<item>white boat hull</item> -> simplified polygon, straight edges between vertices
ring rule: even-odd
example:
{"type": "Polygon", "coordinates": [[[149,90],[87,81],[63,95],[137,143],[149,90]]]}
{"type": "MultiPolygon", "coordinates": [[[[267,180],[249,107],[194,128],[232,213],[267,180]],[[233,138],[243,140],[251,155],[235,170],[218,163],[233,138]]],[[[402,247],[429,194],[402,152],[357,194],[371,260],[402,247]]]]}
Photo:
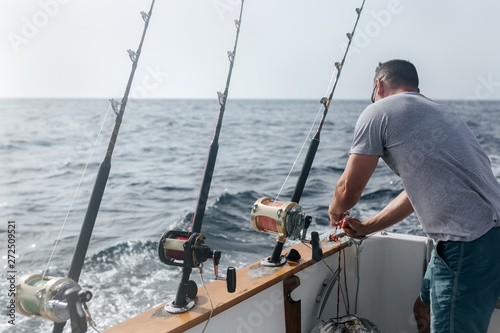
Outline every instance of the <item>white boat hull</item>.
{"type": "MultiPolygon", "coordinates": [[[[298,265],[287,264],[279,268],[264,268],[257,262],[242,269],[237,272],[238,285],[235,294],[228,294],[222,282],[216,281],[206,285],[214,306],[213,314],[204,332],[222,333],[287,332],[285,322],[300,322],[300,331],[297,326],[292,332],[310,332],[314,326],[321,322],[337,316],[337,284],[332,290],[321,317],[317,318],[320,305],[316,297],[321,294],[324,281],[329,279],[338,268],[339,260],[339,245],[334,242],[323,243],[324,260],[316,263],[312,261],[310,251],[304,244],[293,245],[301,254],[302,258],[298,265]],[[299,277],[300,285],[291,292],[291,298],[296,301],[300,299],[300,319],[286,313],[283,281],[293,276],[299,277]]],[[[413,316],[413,304],[419,293],[423,276],[433,243],[424,237],[395,234],[377,234],[361,242],[360,246],[353,245],[345,248],[345,266],[344,256],[341,251],[341,267],[345,271],[350,311],[375,323],[381,332],[417,332],[417,325],[413,316]]],[[[118,332],[122,333],[133,332],[150,333],[169,332],[202,332],[210,313],[210,305],[202,288],[199,288],[196,307],[188,313],[180,315],[168,315],[164,313],[163,306],[156,308],[105,331],[109,333],[118,332]]],[[[347,296],[345,291],[344,272],[339,275],[343,292],[340,296],[339,316],[347,314],[347,296]]],[[[488,333],[500,333],[500,310],[496,309],[492,319],[488,333]]]]}

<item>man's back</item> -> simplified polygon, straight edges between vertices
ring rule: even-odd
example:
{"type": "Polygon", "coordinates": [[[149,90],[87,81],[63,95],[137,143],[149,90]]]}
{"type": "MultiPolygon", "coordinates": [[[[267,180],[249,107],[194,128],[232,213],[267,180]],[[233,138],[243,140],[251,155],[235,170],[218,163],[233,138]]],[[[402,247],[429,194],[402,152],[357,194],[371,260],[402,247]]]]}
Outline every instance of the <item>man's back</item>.
{"type": "Polygon", "coordinates": [[[389,167],[402,179],[405,189],[425,232],[434,240],[472,240],[478,238],[495,225],[499,225],[500,209],[500,187],[491,170],[490,162],[466,124],[452,110],[429,99],[418,93],[405,92],[387,97],[366,108],[358,120],[351,153],[370,155],[380,155],[389,167]]]}

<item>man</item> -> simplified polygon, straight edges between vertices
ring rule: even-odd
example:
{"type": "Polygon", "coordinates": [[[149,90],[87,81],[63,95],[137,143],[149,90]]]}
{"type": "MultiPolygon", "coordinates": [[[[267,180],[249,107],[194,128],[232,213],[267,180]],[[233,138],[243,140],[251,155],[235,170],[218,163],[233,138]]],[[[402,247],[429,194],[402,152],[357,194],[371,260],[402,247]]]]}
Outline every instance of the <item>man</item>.
{"type": "Polygon", "coordinates": [[[421,294],[415,303],[415,312],[420,332],[430,329],[422,321],[430,309],[430,328],[432,332],[486,332],[496,302],[500,296],[500,186],[491,169],[490,161],[467,126],[452,110],[429,99],[419,93],[417,71],[411,63],[401,60],[392,60],[378,65],[376,70],[372,100],[373,104],[364,109],[357,122],[349,159],[344,172],[337,184],[329,210],[331,225],[342,227],[348,236],[359,237],[381,230],[397,223],[415,212],[424,230],[434,241],[436,246],[424,278],[421,294]],[[357,203],[378,162],[380,156],[390,169],[401,178],[404,190],[378,214],[364,221],[347,216],[347,211],[357,203]]]}

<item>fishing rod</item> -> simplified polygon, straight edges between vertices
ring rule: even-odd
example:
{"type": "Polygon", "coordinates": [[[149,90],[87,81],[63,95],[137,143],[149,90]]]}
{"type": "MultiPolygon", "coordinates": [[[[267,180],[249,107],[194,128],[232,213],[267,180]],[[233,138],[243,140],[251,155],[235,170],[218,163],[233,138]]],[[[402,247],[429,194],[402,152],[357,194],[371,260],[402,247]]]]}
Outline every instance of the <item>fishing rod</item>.
{"type": "Polygon", "coordinates": [[[125,110],[127,104],[130,91],[146,34],[154,6],[155,0],[153,0],[150,8],[149,13],[141,12],[142,17],[145,23],[139,46],[137,51],[127,50],[132,63],[132,67],[123,98],[118,105],[114,100],[111,100],[113,109],[117,115],[114,128],[110,139],[105,157],[100,166],[94,187],[87,210],[77,244],[69,270],[68,277],[78,282],[83,265],[87,249],[105,188],[111,167],[111,159],[125,110]],[[117,105],[121,108],[117,112],[117,105]]]}
{"type": "MultiPolygon", "coordinates": [[[[305,239],[306,232],[312,220],[311,216],[306,216],[302,209],[298,204],[300,200],[316,154],[320,141],[320,135],[336,88],[351,44],[366,0],[363,0],[361,7],[355,9],[357,17],[352,31],[347,33],[348,43],[341,61],[335,63],[335,67],[336,73],[333,86],[328,97],[324,97],[319,101],[323,106],[323,113],[317,131],[311,141],[300,173],[289,202],[282,203],[274,201],[269,198],[260,198],[253,206],[251,215],[252,223],[254,229],[261,232],[279,234],[272,255],[268,258],[263,260],[262,264],[268,266],[279,266],[284,264],[286,260],[281,254],[285,242],[287,238],[296,239],[305,239]],[[299,235],[302,230],[302,237],[299,235]]],[[[311,232],[313,251],[313,258],[317,261],[322,260],[322,254],[319,242],[319,236],[317,232],[311,232]]]]}
{"type": "Polygon", "coordinates": [[[209,149],[207,160],[192,221],[192,226],[190,232],[167,231],[162,235],[159,243],[158,252],[161,261],[166,264],[183,267],[181,281],[178,287],[175,300],[166,304],[165,310],[170,313],[182,313],[190,310],[195,304],[193,300],[197,292],[196,283],[189,278],[193,268],[200,267],[209,258],[213,258],[216,279],[227,280],[227,286],[228,292],[234,292],[236,281],[235,269],[229,266],[226,278],[218,276],[218,265],[221,255],[221,251],[213,251],[204,244],[205,236],[200,234],[215,165],[219,146],[219,137],[226,105],[239,36],[243,10],[244,0],[242,0],[240,9],[239,18],[235,20],[236,34],[233,50],[228,52],[229,68],[224,92],[218,92],[219,111],[217,123],[209,149]]]}
{"type": "Polygon", "coordinates": [[[315,135],[311,141],[307,154],[292,195],[291,200],[293,202],[299,203],[304,188],[314,160],[320,141],[320,134],[326,117],[336,88],[354,35],[362,11],[364,6],[365,0],[363,0],[361,7],[356,9],[357,17],[352,32],[346,34],[348,39],[348,43],[341,62],[336,62],[335,65],[337,72],[332,89],[328,97],[323,97],[320,101],[324,108],[322,117],[315,135]]]}
{"type": "Polygon", "coordinates": [[[111,168],[111,160],[136,70],[153,9],[155,0],[153,0],[148,13],[140,12],[145,23],[141,39],[137,51],[127,50],[132,63],[131,71],[123,98],[120,103],[110,100],[112,108],[116,115],[115,123],[104,159],[101,163],[98,172],[77,243],[66,278],[50,277],[39,274],[33,274],[23,277],[18,285],[16,296],[16,310],[25,315],[33,317],[42,317],[54,321],[53,333],[61,333],[68,319],[70,319],[72,332],[87,332],[87,319],[93,327],[94,325],[88,312],[86,303],[91,300],[92,294],[88,291],[83,291],[78,283],[101,202],[111,168]]]}
{"type": "Polygon", "coordinates": [[[218,101],[220,106],[218,118],[213,138],[211,142],[207,159],[207,164],[204,173],[201,188],[195,210],[191,231],[199,233],[201,228],[211,183],[219,146],[218,142],[225,110],[234,63],[239,35],[244,0],[242,0],[239,19],[235,20],[236,32],[235,42],[234,44],[233,51],[228,51],[229,65],[229,69],[225,88],[223,93],[218,92],[218,101]]]}

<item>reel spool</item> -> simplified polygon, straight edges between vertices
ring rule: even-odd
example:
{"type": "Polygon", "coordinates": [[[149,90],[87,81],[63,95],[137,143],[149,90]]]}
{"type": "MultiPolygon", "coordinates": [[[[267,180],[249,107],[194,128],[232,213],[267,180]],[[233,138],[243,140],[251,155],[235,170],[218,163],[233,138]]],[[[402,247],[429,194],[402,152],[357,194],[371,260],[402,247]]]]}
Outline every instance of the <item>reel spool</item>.
{"type": "Polygon", "coordinates": [[[254,229],[260,232],[274,234],[278,234],[277,241],[284,243],[288,237],[293,240],[301,238],[300,232],[307,229],[311,220],[311,216],[306,216],[301,206],[293,202],[278,202],[266,197],[264,197],[257,200],[253,206],[251,214],[251,222],[254,229]]]}
{"type": "Polygon", "coordinates": [[[277,243],[272,256],[266,259],[262,260],[261,264],[265,266],[281,266],[286,262],[286,258],[280,254],[287,237],[293,240],[298,239],[305,239],[306,233],[312,219],[310,216],[306,216],[301,206],[293,202],[278,202],[266,197],[257,200],[254,204],[251,213],[251,221],[253,228],[257,231],[270,234],[277,234],[277,243]]]}
{"type": "Polygon", "coordinates": [[[79,285],[71,279],[63,277],[44,277],[40,274],[30,274],[22,277],[16,286],[15,307],[17,312],[28,317],[42,318],[50,320],[56,323],[63,323],[70,319],[74,325],[87,329],[87,324],[82,307],[87,302],[91,300],[92,294],[88,291],[83,291],[79,285]]]}
{"type": "Polygon", "coordinates": [[[180,266],[181,267],[187,266],[191,268],[198,267],[209,258],[213,257],[211,249],[203,243],[206,238],[203,234],[193,233],[190,236],[187,232],[175,231],[167,231],[161,237],[158,250],[159,257],[162,262],[168,265],[180,266]]]}

